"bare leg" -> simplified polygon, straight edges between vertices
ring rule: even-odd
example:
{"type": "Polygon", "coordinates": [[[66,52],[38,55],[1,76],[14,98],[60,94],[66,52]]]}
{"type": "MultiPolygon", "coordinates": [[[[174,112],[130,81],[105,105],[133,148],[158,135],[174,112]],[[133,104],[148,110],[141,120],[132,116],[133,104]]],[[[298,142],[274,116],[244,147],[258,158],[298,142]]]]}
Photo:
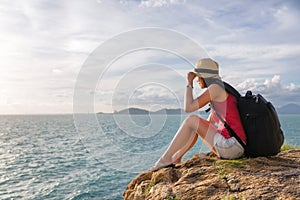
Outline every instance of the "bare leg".
{"type": "MultiPolygon", "coordinates": [[[[187,152],[193,147],[196,142],[198,138],[198,136],[196,133],[194,139],[192,142],[188,148],[187,148],[182,152],[178,151],[177,153],[179,154],[179,158],[177,158],[174,162],[173,160],[173,164],[176,164],[181,163],[182,158],[185,154],[187,152]]],[[[172,157],[177,157],[176,154],[172,157]]]]}
{"type": "Polygon", "coordinates": [[[199,118],[199,126],[197,132],[199,136],[200,136],[202,140],[210,149],[213,153],[217,154],[217,153],[214,148],[214,136],[216,135],[217,131],[217,127],[212,124],[206,120],[199,118]]]}
{"type": "Polygon", "coordinates": [[[195,143],[198,137],[196,133],[200,136],[206,145],[214,152],[213,145],[213,138],[217,131],[215,126],[214,126],[207,121],[195,115],[190,115],[192,116],[187,117],[179,129],[176,134],[165,153],[162,156],[153,168],[150,168],[153,170],[157,167],[170,164],[179,161],[183,156],[195,143]]]}

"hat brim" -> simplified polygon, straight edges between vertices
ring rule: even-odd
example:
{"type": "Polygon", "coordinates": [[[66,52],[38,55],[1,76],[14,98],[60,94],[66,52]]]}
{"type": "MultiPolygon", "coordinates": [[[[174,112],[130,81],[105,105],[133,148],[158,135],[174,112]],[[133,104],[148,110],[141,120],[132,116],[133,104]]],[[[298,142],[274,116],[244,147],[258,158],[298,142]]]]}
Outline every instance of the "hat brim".
{"type": "Polygon", "coordinates": [[[213,78],[220,79],[222,78],[218,75],[220,74],[204,74],[206,73],[201,74],[198,72],[192,72],[199,77],[204,79],[207,78],[213,78]]]}
{"type": "Polygon", "coordinates": [[[203,78],[203,77],[200,73],[194,72],[193,72],[195,75],[201,78],[203,78]]]}

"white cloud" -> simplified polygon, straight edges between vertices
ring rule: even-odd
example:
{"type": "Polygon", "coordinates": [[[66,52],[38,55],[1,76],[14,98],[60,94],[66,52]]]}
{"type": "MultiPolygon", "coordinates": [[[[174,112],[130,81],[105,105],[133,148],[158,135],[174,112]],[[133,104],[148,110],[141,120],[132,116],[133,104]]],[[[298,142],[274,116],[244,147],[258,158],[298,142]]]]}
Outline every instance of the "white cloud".
{"type": "Polygon", "coordinates": [[[279,75],[274,75],[272,79],[268,80],[270,79],[266,79],[264,83],[264,85],[268,88],[272,88],[280,86],[281,82],[280,77],[279,75]]]}
{"type": "Polygon", "coordinates": [[[258,86],[258,84],[254,78],[249,78],[251,79],[248,79],[237,85],[237,89],[242,91],[247,90],[253,90],[257,88],[258,86]]]}
{"type": "MultiPolygon", "coordinates": [[[[175,70],[168,66],[165,66],[154,64],[140,66],[126,73],[121,76],[114,76],[115,80],[114,83],[110,84],[110,88],[113,94],[103,95],[95,98],[103,100],[105,97],[108,102],[112,102],[113,110],[119,110],[130,105],[141,106],[145,106],[157,104],[165,105],[166,108],[169,105],[174,105],[174,102],[178,99],[182,99],[183,93],[182,87],[185,83],[185,78],[179,73],[175,70]],[[180,88],[181,92],[178,92],[178,88],[180,88]]],[[[102,82],[97,89],[96,96],[100,95],[102,90],[105,91],[106,87],[104,83],[109,81],[111,79],[107,79],[102,82]]],[[[100,102],[96,102],[97,105],[100,102]]]]}
{"type": "Polygon", "coordinates": [[[288,85],[282,83],[280,75],[275,75],[271,78],[268,78],[261,82],[259,80],[253,79],[248,79],[239,84],[238,84],[236,88],[243,94],[247,91],[250,90],[255,94],[259,93],[266,97],[269,100],[273,102],[275,107],[279,107],[286,104],[291,102],[296,103],[299,101],[300,97],[300,84],[298,85],[292,83],[288,85]]]}
{"type": "Polygon", "coordinates": [[[295,85],[294,83],[290,83],[290,84],[286,86],[286,89],[292,92],[295,92],[300,91],[300,85],[295,85]]]}
{"type": "Polygon", "coordinates": [[[274,9],[274,16],[278,23],[279,24],[278,29],[284,30],[288,30],[291,28],[297,27],[298,25],[298,23],[299,13],[296,13],[294,9],[295,8],[290,8],[285,5],[282,6],[277,9],[274,9]]]}
{"type": "Polygon", "coordinates": [[[268,45],[260,44],[254,45],[256,44],[224,44],[222,45],[207,45],[208,53],[210,55],[218,61],[219,61],[221,74],[224,78],[235,83],[239,83],[246,79],[250,79],[255,78],[262,79],[268,76],[273,76],[273,74],[278,74],[282,77],[289,77],[289,81],[295,82],[299,79],[296,75],[299,71],[298,65],[300,52],[300,44],[284,44],[276,45],[272,44],[268,45]]]}

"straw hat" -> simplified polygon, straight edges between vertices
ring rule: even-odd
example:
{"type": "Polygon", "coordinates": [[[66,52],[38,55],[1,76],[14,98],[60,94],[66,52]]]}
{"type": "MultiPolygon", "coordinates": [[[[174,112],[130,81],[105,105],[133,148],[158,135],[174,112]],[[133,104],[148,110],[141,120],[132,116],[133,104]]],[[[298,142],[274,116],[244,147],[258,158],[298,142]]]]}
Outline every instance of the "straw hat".
{"type": "Polygon", "coordinates": [[[217,62],[209,58],[205,58],[198,60],[194,69],[194,73],[198,76],[205,79],[206,78],[214,78],[221,79],[219,75],[219,66],[217,62]]]}

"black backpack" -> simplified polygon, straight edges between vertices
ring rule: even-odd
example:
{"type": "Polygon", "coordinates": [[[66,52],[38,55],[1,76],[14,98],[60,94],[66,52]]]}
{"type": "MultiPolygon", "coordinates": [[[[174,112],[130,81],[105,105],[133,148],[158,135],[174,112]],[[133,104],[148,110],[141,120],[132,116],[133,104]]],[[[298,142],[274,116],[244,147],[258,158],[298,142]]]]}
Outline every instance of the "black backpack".
{"type": "Polygon", "coordinates": [[[247,140],[246,146],[242,141],[237,135],[218,113],[215,108],[211,101],[211,105],[214,109],[215,113],[219,119],[223,122],[225,127],[228,131],[231,136],[235,137],[244,148],[245,150],[245,156],[247,157],[270,156],[275,155],[280,152],[280,149],[284,141],[284,137],[278,117],[275,109],[271,103],[266,100],[261,94],[253,95],[251,91],[247,91],[246,96],[241,96],[239,92],[226,82],[218,83],[221,87],[224,87],[226,91],[236,97],[237,101],[237,105],[242,123],[246,134],[247,140]]]}

